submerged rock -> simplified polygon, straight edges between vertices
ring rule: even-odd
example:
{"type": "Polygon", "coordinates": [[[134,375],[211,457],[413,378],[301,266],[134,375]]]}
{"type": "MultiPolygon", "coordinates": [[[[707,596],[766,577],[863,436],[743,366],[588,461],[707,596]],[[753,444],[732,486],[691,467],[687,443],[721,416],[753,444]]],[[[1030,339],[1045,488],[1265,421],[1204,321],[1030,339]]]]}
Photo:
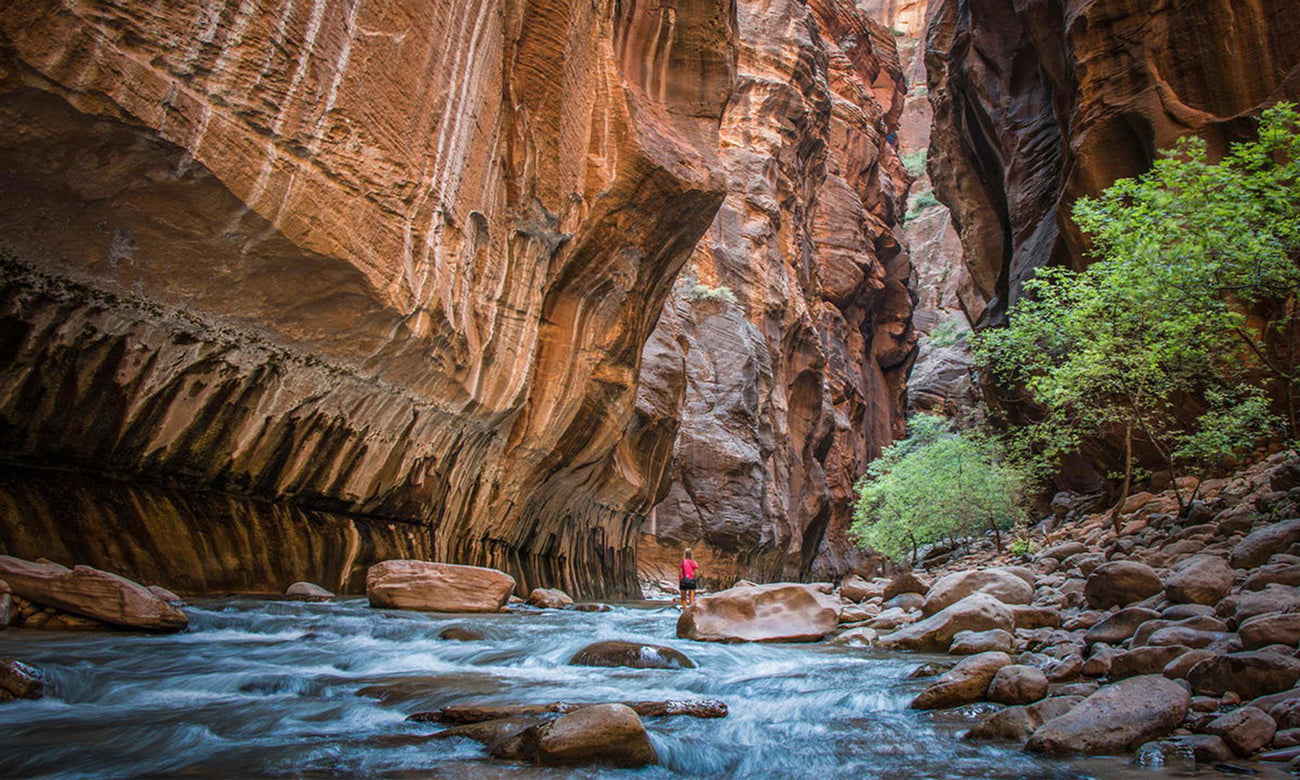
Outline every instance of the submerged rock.
{"type": "Polygon", "coordinates": [[[489,568],[410,560],[390,560],[371,566],[367,573],[366,590],[372,606],[440,612],[496,612],[505,604],[515,586],[514,578],[500,571],[489,568]]]}
{"type": "Polygon", "coordinates": [[[328,590],[320,586],[313,583],[302,581],[291,584],[286,590],[286,595],[311,601],[323,601],[335,598],[335,594],[328,590]]]}
{"type": "MultiPolygon", "coordinates": [[[[552,702],[543,704],[463,705],[454,705],[432,711],[416,713],[408,716],[407,720],[417,722],[433,722],[458,725],[477,723],[515,717],[570,713],[579,709],[609,702],[552,702]]],[[[642,717],[686,716],[705,719],[727,717],[728,706],[720,700],[706,699],[684,699],[678,700],[615,702],[631,709],[642,717]]]]}
{"type": "Polygon", "coordinates": [[[41,698],[45,692],[44,674],[37,668],[13,659],[0,659],[0,703],[23,699],[33,700],[41,698]]]}
{"type": "Polygon", "coordinates": [[[777,583],[752,587],[734,588],[699,599],[679,617],[676,632],[678,637],[698,641],[735,642],[795,642],[820,640],[837,628],[840,609],[839,601],[814,584],[777,583]]]}
{"type": "Polygon", "coordinates": [[[554,766],[576,766],[592,764],[607,764],[626,769],[656,763],[657,757],[640,717],[630,708],[621,704],[597,704],[581,708],[549,722],[528,727],[519,733],[491,745],[488,750],[495,756],[554,766]]]}
{"type": "Polygon", "coordinates": [[[188,626],[188,618],[182,610],[160,598],[143,586],[123,577],[86,566],[78,566],[72,569],[53,563],[38,563],[0,555],[0,578],[7,582],[15,593],[34,602],[107,624],[129,628],[170,631],[180,630],[188,626]]]}
{"type": "Polygon", "coordinates": [[[585,647],[573,656],[568,663],[572,665],[603,667],[627,667],[643,669],[684,669],[695,668],[696,664],[680,651],[670,647],[613,640],[594,643],[585,647]]]}
{"type": "Polygon", "coordinates": [[[480,641],[485,638],[483,633],[475,629],[462,626],[451,626],[442,630],[438,635],[439,639],[453,641],[480,641]]]}

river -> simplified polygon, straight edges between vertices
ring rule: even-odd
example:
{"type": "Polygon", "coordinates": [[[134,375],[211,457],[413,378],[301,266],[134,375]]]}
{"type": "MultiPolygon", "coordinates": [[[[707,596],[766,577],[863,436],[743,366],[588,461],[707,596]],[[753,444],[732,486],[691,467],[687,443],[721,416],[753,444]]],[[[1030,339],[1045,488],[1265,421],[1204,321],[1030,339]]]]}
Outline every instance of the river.
{"type": "Polygon", "coordinates": [[[1115,758],[1067,762],[1027,755],[1012,746],[967,743],[959,737],[983,704],[941,714],[906,709],[924,682],[907,677],[926,658],[820,645],[728,645],[688,642],[674,638],[676,611],[664,605],[626,605],[604,613],[550,611],[458,616],[370,609],[362,598],[320,604],[239,598],[201,601],[190,607],[191,629],[175,636],[0,630],[0,655],[38,664],[52,676],[54,694],[43,700],[0,705],[0,775],[8,777],[391,777],[406,778],[625,777],[1008,778],[1157,777],[1174,773],[1142,769],[1115,758]],[[731,707],[727,719],[648,718],[646,722],[662,764],[640,770],[541,769],[489,760],[476,742],[428,737],[442,726],[405,722],[406,715],[455,703],[640,700],[717,697],[731,707]],[[566,661],[582,646],[605,638],[671,644],[687,653],[700,668],[674,671],[572,667],[566,661]],[[479,629],[486,640],[474,642],[438,640],[439,631],[453,625],[479,629]]]}

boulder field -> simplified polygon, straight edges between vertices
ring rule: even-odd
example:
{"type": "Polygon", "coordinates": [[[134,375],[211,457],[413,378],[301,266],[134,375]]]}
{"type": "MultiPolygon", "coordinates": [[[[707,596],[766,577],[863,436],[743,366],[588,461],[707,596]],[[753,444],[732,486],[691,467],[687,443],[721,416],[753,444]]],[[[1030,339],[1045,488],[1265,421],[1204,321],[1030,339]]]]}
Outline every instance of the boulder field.
{"type": "Polygon", "coordinates": [[[1041,753],[1117,755],[1136,751],[1145,765],[1256,759],[1300,764],[1300,662],[1300,518],[1300,462],[1295,452],[1274,455],[1227,479],[1180,480],[1177,490],[1133,495],[1123,507],[1117,536],[1108,511],[1087,512],[1097,501],[1061,494],[1053,503],[1054,512],[1028,532],[1032,552],[1018,557],[995,549],[992,539],[976,540],[963,550],[934,551],[915,568],[890,577],[845,579],[839,590],[841,623],[829,639],[837,644],[965,656],[953,665],[923,665],[916,676],[935,677],[911,702],[915,709],[944,709],[979,702],[996,709],[973,723],[966,738],[1022,741],[1027,750],[1041,753]]]}

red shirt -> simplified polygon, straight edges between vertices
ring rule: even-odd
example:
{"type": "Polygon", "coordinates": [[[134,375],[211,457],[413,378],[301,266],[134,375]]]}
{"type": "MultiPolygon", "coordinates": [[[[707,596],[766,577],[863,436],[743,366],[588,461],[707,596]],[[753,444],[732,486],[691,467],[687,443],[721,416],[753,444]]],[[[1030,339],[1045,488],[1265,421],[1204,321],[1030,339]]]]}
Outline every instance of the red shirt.
{"type": "Polygon", "coordinates": [[[684,559],[681,564],[680,568],[682,579],[693,579],[698,568],[698,565],[696,561],[689,559],[684,559]]]}

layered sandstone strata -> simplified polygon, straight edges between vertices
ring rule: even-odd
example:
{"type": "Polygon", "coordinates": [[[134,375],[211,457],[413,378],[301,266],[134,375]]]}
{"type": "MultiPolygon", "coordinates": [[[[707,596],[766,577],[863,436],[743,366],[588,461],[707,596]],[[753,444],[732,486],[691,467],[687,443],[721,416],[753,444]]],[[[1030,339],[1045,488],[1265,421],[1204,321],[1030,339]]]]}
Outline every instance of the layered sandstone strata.
{"type": "Polygon", "coordinates": [[[600,2],[337,0],[238,3],[17,0],[0,9],[0,231],[7,255],[0,302],[0,551],[32,558],[75,547],[75,562],[112,568],[116,558],[150,571],[149,581],[185,589],[279,589],[298,578],[355,588],[363,567],[382,557],[419,557],[504,568],[524,587],[555,583],[584,596],[631,592],[637,523],[651,503],[663,453],[638,451],[622,439],[634,408],[641,350],[678,271],[711,221],[726,188],[716,157],[719,123],[733,83],[733,7],[723,0],[600,2]],[[111,526],[122,529],[110,544],[86,544],[111,526]]]}
{"type": "Polygon", "coordinates": [[[756,0],[738,5],[739,52],[737,88],[723,118],[721,159],[728,177],[728,196],[679,281],[645,350],[635,436],[641,450],[673,453],[664,477],[665,497],[649,518],[639,556],[647,579],[674,579],[681,548],[692,546],[709,586],[728,586],[743,576],[761,581],[836,576],[866,562],[846,534],[852,516],[853,484],[869,460],[901,431],[905,380],[914,349],[910,269],[898,226],[906,182],[895,143],[905,90],[892,32],[845,0],[756,0]]]}
{"type": "Polygon", "coordinates": [[[1300,98],[1300,19],[1291,0],[1132,3],[1126,0],[936,0],[928,33],[929,96],[936,112],[930,166],[940,198],[952,208],[970,274],[960,298],[974,321],[999,322],[1032,271],[1047,264],[1085,264],[1085,242],[1068,221],[1069,210],[1078,196],[1095,194],[1120,178],[1145,172],[1157,152],[1188,133],[1202,136],[1215,151],[1253,131],[1252,115],[1277,100],[1300,98]]]}

